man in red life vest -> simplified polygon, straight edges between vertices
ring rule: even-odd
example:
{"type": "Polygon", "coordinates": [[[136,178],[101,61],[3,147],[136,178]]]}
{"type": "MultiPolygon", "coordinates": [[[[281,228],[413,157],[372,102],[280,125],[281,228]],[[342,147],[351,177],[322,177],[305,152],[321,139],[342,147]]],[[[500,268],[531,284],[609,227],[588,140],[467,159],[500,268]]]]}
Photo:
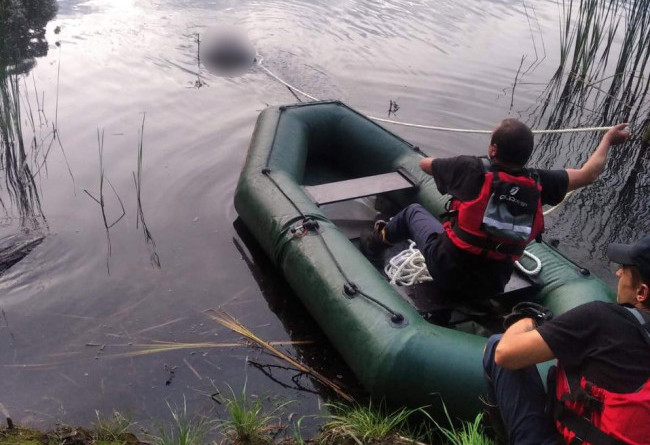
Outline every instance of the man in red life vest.
{"type": "Polygon", "coordinates": [[[551,320],[538,324],[524,314],[502,334],[488,339],[483,362],[488,388],[488,402],[499,407],[510,444],[583,444],[601,445],[629,444],[633,445],[650,444],[650,234],[633,244],[610,244],[607,254],[611,260],[622,265],[618,270],[617,304],[597,301],[579,306],[551,320]],[[535,364],[554,359],[558,360],[556,378],[549,380],[547,397],[535,364]],[[545,410],[545,402],[553,401],[545,410]]]}
{"type": "Polygon", "coordinates": [[[496,294],[503,290],[512,273],[514,260],[518,259],[527,243],[541,234],[544,226],[541,208],[543,204],[555,205],[563,200],[567,192],[591,184],[604,169],[609,147],[624,142],[629,135],[625,124],[616,125],[606,132],[597,148],[581,168],[561,170],[524,169],[533,149],[533,134],[526,125],[515,119],[504,119],[493,131],[488,148],[488,159],[471,156],[461,156],[450,158],[425,158],[419,163],[422,170],[432,175],[440,192],[449,194],[453,197],[451,208],[453,216],[444,226],[419,204],[411,205],[397,214],[388,222],[378,221],[372,235],[365,240],[363,249],[373,255],[384,245],[410,239],[414,241],[424,257],[435,286],[445,295],[461,296],[466,299],[496,294]]]}

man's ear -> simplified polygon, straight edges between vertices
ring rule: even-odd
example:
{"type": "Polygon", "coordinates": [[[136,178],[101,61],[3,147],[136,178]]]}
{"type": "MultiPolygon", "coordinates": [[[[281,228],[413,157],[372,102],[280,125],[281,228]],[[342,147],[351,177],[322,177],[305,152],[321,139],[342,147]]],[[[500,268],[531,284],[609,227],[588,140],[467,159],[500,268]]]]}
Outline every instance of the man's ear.
{"type": "Polygon", "coordinates": [[[650,288],[647,284],[643,283],[642,282],[637,290],[637,294],[636,297],[639,302],[642,303],[649,298],[650,294],[650,288]]]}
{"type": "Polygon", "coordinates": [[[498,150],[496,144],[490,144],[488,150],[488,156],[490,159],[495,158],[496,158],[498,150]]]}

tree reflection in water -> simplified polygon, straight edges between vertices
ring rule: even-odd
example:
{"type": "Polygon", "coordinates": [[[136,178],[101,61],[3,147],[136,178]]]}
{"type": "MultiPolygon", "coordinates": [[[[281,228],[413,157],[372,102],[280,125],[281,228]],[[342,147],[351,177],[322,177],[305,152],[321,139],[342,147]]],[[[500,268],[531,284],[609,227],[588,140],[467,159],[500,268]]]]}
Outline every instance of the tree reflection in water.
{"type": "MultiPolygon", "coordinates": [[[[48,226],[42,211],[38,188],[35,179],[40,168],[44,163],[47,151],[58,138],[55,123],[50,130],[38,106],[36,119],[26,90],[21,93],[21,84],[26,87],[26,79],[37,57],[45,56],[48,51],[48,43],[45,38],[45,25],[56,15],[57,7],[55,0],[1,0],[0,6],[0,174],[4,176],[4,191],[0,185],[0,205],[4,213],[3,226],[11,225],[15,209],[19,217],[21,231],[26,232],[48,226]],[[42,131],[47,131],[50,137],[41,137],[42,131]],[[23,122],[27,123],[27,128],[23,128],[23,122]],[[39,155],[42,159],[39,167],[39,155]]],[[[0,249],[0,266],[16,263],[44,238],[40,235],[29,235],[30,239],[17,239],[15,234],[5,238],[9,247],[0,249]],[[11,253],[10,258],[4,256],[7,252],[11,253]],[[22,244],[29,248],[21,249],[22,244]]]]}

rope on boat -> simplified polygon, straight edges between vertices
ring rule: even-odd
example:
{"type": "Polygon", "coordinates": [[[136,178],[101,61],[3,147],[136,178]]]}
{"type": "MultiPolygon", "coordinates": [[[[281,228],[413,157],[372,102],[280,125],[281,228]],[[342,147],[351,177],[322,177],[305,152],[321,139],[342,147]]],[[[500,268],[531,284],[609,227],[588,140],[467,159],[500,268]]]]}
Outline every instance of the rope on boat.
{"type": "MultiPolygon", "coordinates": [[[[390,280],[390,284],[401,286],[409,286],[433,280],[427,269],[424,257],[421,253],[415,246],[415,242],[408,240],[410,246],[391,258],[383,270],[390,280]]],[[[539,274],[542,268],[542,262],[537,256],[525,250],[523,256],[528,257],[537,264],[534,269],[528,269],[519,261],[515,261],[515,266],[524,274],[530,276],[535,276],[539,274]]]]}
{"type": "MultiPolygon", "coordinates": [[[[491,134],[493,130],[465,129],[455,128],[427,125],[417,124],[393,120],[367,115],[369,119],[380,122],[422,129],[460,133],[491,134]]],[[[261,63],[264,59],[258,55],[257,60],[257,65],[268,74],[291,90],[296,92],[314,101],[318,101],[319,99],[301,90],[289,83],[285,81],[261,63]]],[[[612,127],[589,127],[562,129],[546,130],[531,130],[535,134],[548,134],[571,133],[583,132],[606,131],[612,127]]]]}
{"type": "Polygon", "coordinates": [[[268,166],[263,169],[261,173],[266,176],[289,202],[299,214],[302,221],[299,227],[292,227],[288,226],[287,230],[293,234],[293,238],[300,238],[312,232],[317,236],[345,282],[343,287],[345,295],[349,297],[353,297],[358,294],[371,301],[385,310],[390,316],[390,320],[394,327],[401,327],[407,325],[408,321],[402,313],[395,311],[385,304],[363,291],[357,284],[350,280],[342,267],[328,245],[319,229],[319,224],[314,215],[305,215],[296,204],[286,193],[275,179],[271,175],[271,170],[268,166]]]}
{"type": "Polygon", "coordinates": [[[408,240],[410,246],[390,259],[384,270],[385,274],[389,277],[391,285],[409,286],[427,281],[432,281],[433,279],[429,273],[423,256],[420,251],[415,246],[415,241],[408,240]]]}

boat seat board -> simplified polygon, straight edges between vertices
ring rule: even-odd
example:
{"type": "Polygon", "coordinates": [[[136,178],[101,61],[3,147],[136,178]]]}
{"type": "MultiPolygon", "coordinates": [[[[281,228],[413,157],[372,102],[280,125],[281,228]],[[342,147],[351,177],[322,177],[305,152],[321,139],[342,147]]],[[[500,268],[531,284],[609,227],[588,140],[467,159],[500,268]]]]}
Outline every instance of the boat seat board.
{"type": "Polygon", "coordinates": [[[318,206],[380,194],[389,192],[414,188],[415,184],[404,174],[398,171],[389,173],[381,174],[323,184],[303,187],[307,193],[318,206]]]}

